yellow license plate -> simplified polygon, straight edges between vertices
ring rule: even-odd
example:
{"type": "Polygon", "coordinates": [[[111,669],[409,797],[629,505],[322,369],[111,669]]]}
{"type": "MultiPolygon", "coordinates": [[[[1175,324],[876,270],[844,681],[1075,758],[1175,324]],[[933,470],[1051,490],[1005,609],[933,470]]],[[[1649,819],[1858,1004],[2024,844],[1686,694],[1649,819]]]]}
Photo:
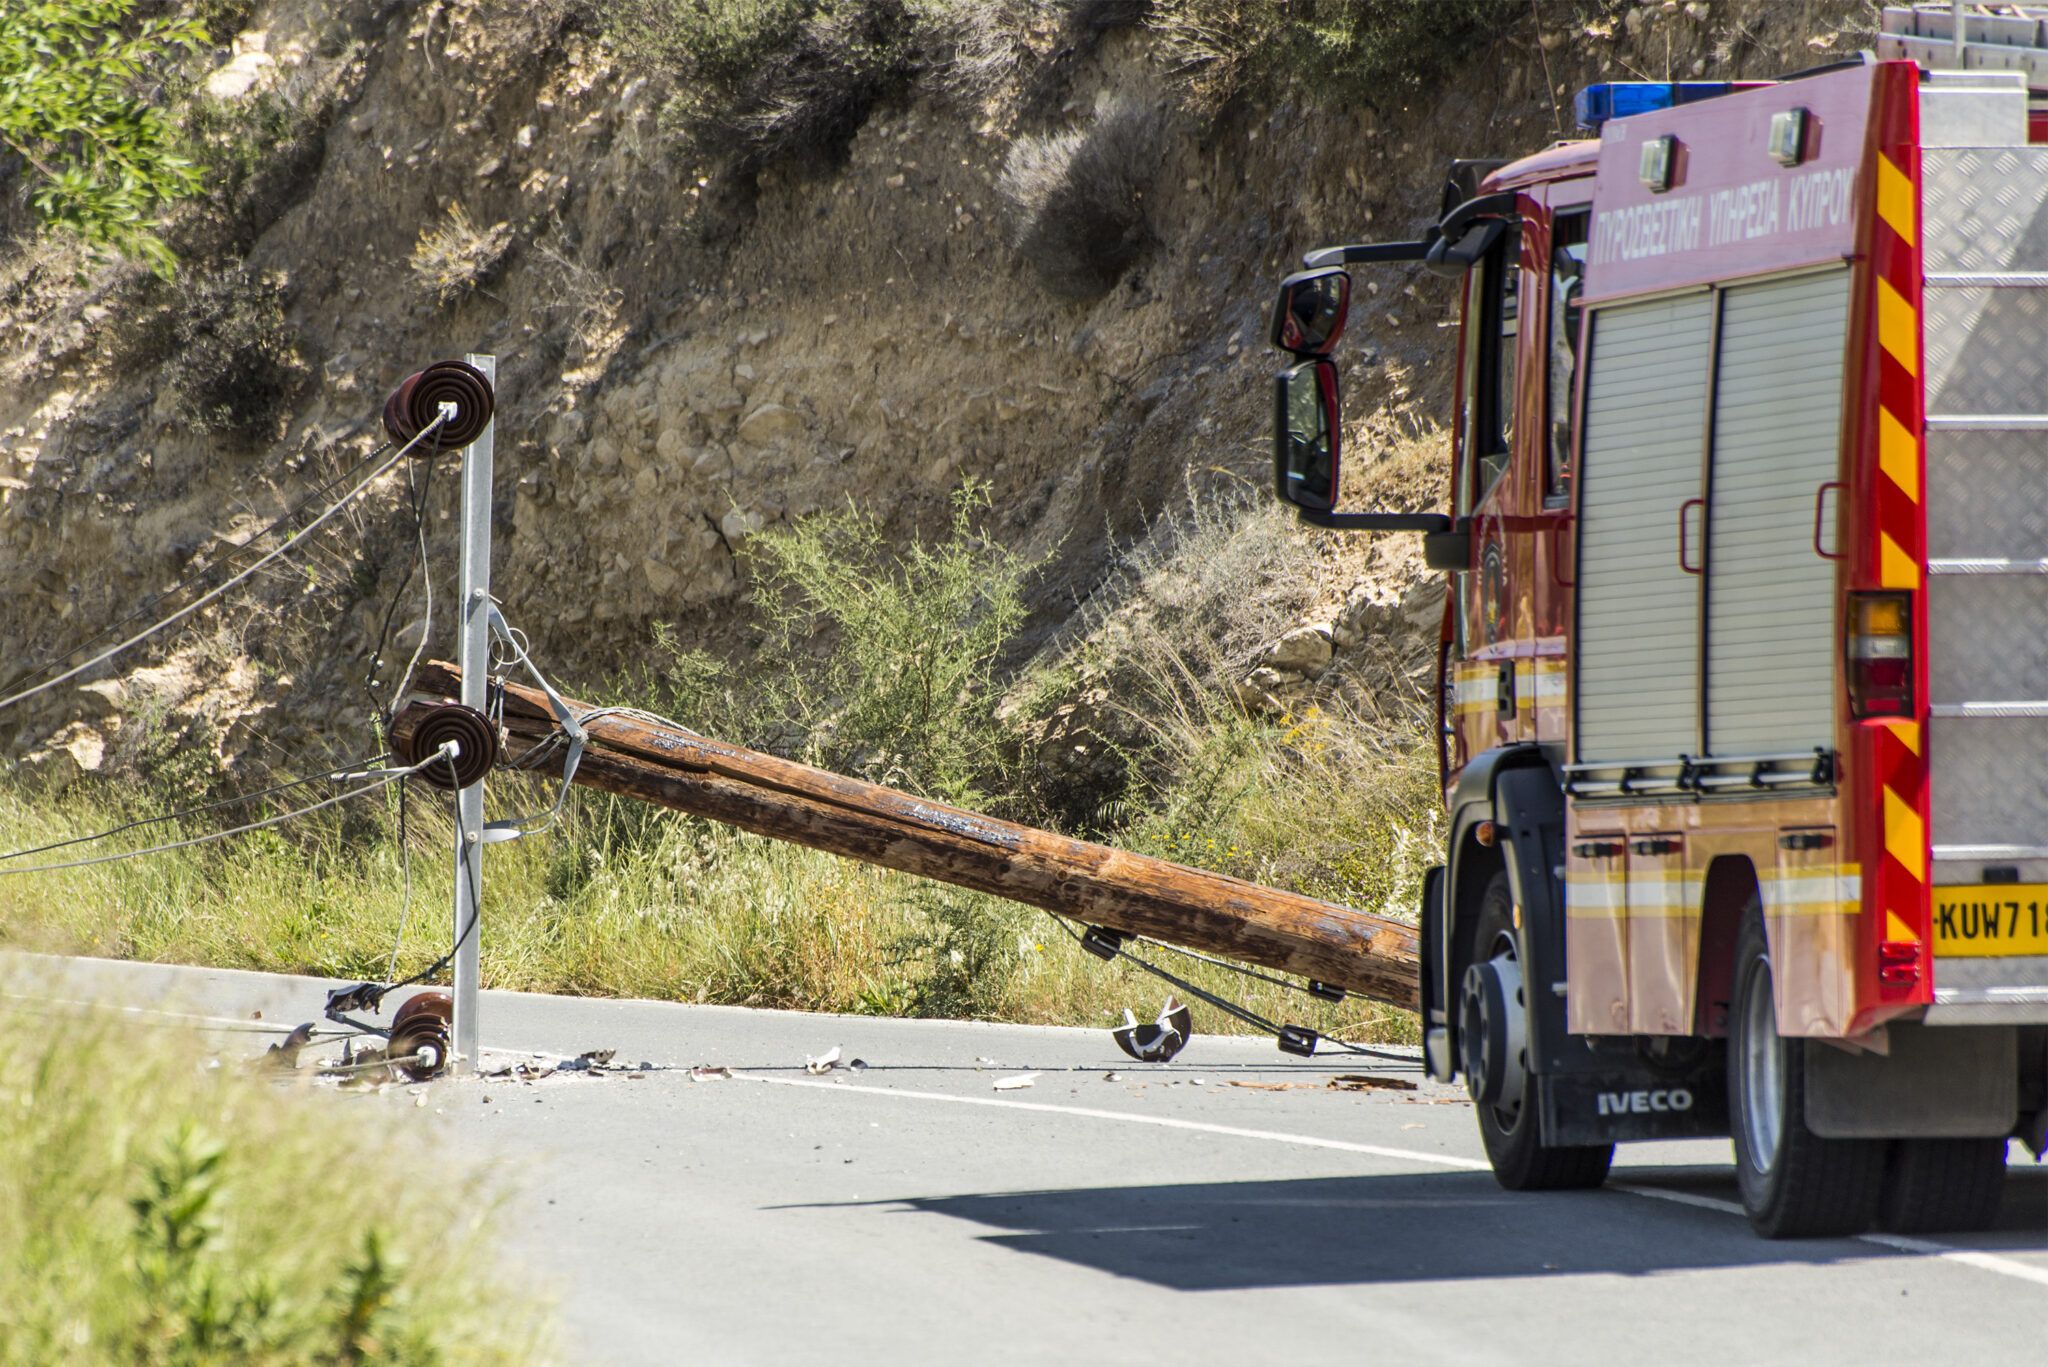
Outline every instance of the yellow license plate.
{"type": "Polygon", "coordinates": [[[1975,886],[1936,886],[1933,891],[1934,953],[1939,956],[1985,956],[2048,955],[2048,885],[2015,884],[1975,886]]]}

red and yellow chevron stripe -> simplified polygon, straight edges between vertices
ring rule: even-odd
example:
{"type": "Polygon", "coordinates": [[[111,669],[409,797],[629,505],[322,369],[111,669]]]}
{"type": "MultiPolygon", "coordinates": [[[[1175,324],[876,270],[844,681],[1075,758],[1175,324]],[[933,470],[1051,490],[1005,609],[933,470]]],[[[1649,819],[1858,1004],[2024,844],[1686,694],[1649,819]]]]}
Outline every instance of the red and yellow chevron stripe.
{"type": "Polygon", "coordinates": [[[1874,160],[1869,313],[1876,339],[1875,470],[1869,473],[1868,535],[1852,576],[1861,587],[1915,591],[1913,623],[1920,715],[1913,719],[1865,723],[1863,806],[1862,856],[1875,875],[1864,880],[1866,899],[1856,972],[1862,1013],[1931,999],[1929,796],[1924,742],[1926,634],[1924,586],[1925,551],[1920,179],[1916,89],[1902,81],[1880,83],[1880,121],[1874,160]],[[1876,953],[1881,943],[1917,945],[1920,971],[1911,984],[1879,984],[1876,953]]]}

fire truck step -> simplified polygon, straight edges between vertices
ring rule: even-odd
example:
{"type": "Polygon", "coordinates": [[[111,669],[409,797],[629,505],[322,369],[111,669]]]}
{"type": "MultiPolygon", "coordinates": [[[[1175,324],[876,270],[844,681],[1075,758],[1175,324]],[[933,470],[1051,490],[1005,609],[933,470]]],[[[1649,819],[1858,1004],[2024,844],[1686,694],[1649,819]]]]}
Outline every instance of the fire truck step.
{"type": "Polygon", "coordinates": [[[2031,718],[2048,717],[2048,701],[1969,701],[1957,703],[1930,703],[1930,715],[1934,717],[1975,719],[1992,718],[2031,718]]]}
{"type": "Polygon", "coordinates": [[[1981,271],[1931,272],[1924,273],[1923,280],[1927,286],[1954,288],[2048,288],[2048,271],[1981,271]]]}
{"type": "Polygon", "coordinates": [[[2048,575],[2048,559],[1954,558],[1935,558],[1926,562],[1929,575],[2048,575]]]}
{"type": "Polygon", "coordinates": [[[2048,430],[2048,414],[1980,414],[1926,415],[1925,428],[1930,431],[2027,431],[2048,430]]]}
{"type": "Polygon", "coordinates": [[[2035,845],[1964,844],[1944,845],[1938,844],[1931,847],[1931,857],[1936,862],[2012,862],[2034,859],[2048,859],[2048,846],[2035,845]]]}

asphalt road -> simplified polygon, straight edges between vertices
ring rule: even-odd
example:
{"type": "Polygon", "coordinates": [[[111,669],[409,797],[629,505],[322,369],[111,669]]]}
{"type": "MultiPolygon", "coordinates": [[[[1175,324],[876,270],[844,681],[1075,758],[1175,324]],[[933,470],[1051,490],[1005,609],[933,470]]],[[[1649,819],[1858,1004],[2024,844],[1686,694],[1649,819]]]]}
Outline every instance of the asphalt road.
{"type": "MultiPolygon", "coordinates": [[[[513,1191],[505,1216],[511,1251],[558,1294],[569,1349],[587,1364],[1230,1363],[1938,1363],[2030,1361],[2048,1325],[2048,1174],[2016,1147],[1998,1230],[1983,1236],[1901,1246],[1878,1238],[1774,1243],[1755,1239],[1740,1215],[1725,1141],[1624,1147],[1605,1191],[1554,1195],[1507,1194],[1488,1175],[1468,1105],[1406,1061],[1286,1058],[1261,1041],[1199,1036],[1171,1066],[1132,1066],[1103,1031],[908,1021],[485,993],[486,1066],[607,1048],[638,1074],[560,1071],[534,1082],[479,1077],[426,1085],[427,1112],[456,1147],[497,1160],[513,1191]],[[809,1076],[803,1062],[836,1045],[868,1067],[809,1076]],[[1332,1090],[1337,1073],[1420,1083],[1415,1089],[1332,1090]],[[733,1078],[693,1076],[693,1064],[731,1068],[733,1078]],[[996,1080],[1027,1073],[1031,1086],[997,1091],[996,1080]]],[[[317,1017],[323,982],[253,974],[19,957],[9,990],[284,1024],[317,1017]]],[[[392,1088],[361,1105],[412,1110],[414,1088],[392,1088]]],[[[226,1052],[260,1052],[261,1036],[219,1034],[226,1052]]]]}

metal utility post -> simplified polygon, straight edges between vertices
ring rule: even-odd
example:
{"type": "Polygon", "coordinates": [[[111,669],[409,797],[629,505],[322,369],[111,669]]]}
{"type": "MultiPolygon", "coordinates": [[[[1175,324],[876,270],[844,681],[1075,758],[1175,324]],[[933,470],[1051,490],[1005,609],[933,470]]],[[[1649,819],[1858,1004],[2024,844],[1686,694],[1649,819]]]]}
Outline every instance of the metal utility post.
{"type": "MultiPolygon", "coordinates": [[[[490,660],[490,571],[495,421],[462,453],[459,652],[463,672],[460,701],[469,707],[484,711],[490,660]]],[[[481,779],[459,791],[453,932],[456,938],[453,968],[454,1020],[452,1072],[472,1072],[480,1059],[478,1007],[481,927],[480,922],[485,782],[481,779]]],[[[495,355],[469,354],[465,359],[496,386],[495,355]]]]}

